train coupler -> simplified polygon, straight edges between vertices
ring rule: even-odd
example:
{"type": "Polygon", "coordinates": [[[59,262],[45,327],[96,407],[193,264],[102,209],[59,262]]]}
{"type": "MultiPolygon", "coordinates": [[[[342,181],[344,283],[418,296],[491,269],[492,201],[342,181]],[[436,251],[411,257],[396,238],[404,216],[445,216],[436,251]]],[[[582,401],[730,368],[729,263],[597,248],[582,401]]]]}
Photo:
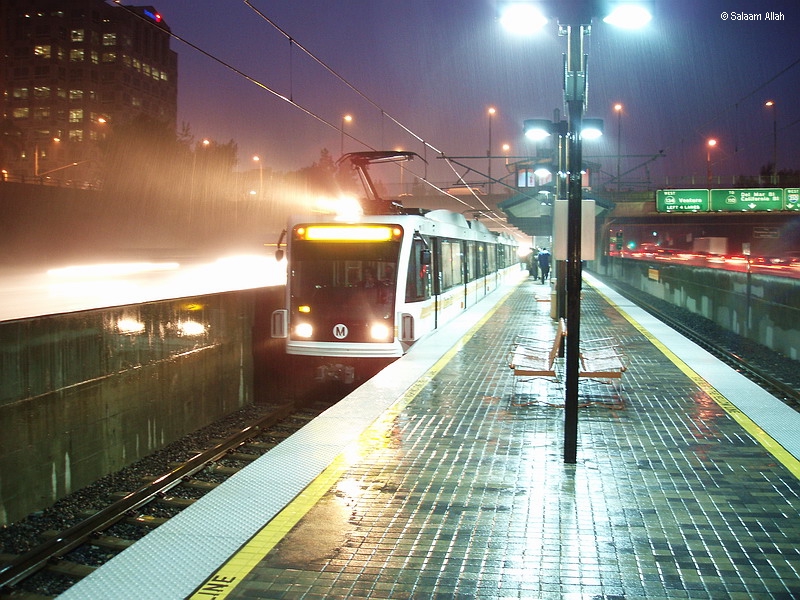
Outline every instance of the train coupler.
{"type": "Polygon", "coordinates": [[[335,381],[347,384],[352,384],[355,379],[355,371],[354,367],[338,363],[332,364],[318,366],[316,370],[316,379],[319,381],[335,381]]]}

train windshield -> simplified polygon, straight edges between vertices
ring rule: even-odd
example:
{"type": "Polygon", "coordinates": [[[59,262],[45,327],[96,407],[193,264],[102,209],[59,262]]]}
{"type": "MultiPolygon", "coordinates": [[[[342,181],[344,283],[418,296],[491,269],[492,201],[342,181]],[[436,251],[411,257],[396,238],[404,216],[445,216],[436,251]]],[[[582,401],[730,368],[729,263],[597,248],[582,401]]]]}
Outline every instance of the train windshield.
{"type": "Polygon", "coordinates": [[[368,341],[373,324],[380,322],[387,326],[387,331],[393,331],[397,265],[401,245],[399,238],[386,241],[363,242],[295,240],[292,251],[292,265],[290,275],[291,310],[295,317],[314,324],[313,339],[324,340],[331,335],[332,327],[338,323],[346,324],[350,333],[347,339],[351,341],[368,341]]]}

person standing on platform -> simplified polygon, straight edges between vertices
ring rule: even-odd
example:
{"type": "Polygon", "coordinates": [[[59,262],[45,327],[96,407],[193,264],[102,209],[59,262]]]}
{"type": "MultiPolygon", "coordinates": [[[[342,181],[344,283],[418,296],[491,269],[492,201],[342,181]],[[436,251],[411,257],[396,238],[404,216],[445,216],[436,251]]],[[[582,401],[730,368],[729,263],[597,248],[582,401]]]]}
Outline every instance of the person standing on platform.
{"type": "Polygon", "coordinates": [[[543,248],[538,252],[537,260],[541,276],[541,283],[544,284],[545,280],[549,278],[551,261],[551,254],[547,250],[547,248],[543,248]]]}
{"type": "Polygon", "coordinates": [[[534,278],[538,280],[538,264],[537,260],[538,248],[533,247],[528,257],[527,262],[527,267],[529,271],[529,275],[534,278]]]}

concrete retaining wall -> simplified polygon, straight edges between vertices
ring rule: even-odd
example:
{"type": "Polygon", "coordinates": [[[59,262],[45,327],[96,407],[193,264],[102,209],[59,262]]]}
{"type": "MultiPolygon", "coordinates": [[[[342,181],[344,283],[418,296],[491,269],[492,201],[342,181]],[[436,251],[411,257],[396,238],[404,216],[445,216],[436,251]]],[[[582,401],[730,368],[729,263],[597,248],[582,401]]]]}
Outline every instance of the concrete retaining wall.
{"type": "Polygon", "coordinates": [[[637,289],[707,318],[726,329],[753,340],[794,360],[800,360],[800,281],[791,279],[717,269],[643,261],[614,257],[610,257],[605,264],[593,263],[599,272],[624,282],[637,289]]]}
{"type": "Polygon", "coordinates": [[[103,474],[113,472],[220,417],[253,402],[256,388],[271,378],[264,357],[270,304],[281,301],[283,287],[266,290],[255,290],[5,322],[0,327],[0,525],[11,523],[90,483],[103,474]],[[259,367],[254,379],[254,354],[259,367]]]}

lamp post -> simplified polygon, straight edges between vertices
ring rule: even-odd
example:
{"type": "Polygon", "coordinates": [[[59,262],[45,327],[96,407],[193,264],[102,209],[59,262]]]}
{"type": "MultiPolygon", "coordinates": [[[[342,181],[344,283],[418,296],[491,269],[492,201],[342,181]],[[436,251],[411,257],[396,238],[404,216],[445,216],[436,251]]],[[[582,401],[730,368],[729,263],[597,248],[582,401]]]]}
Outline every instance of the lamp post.
{"type": "MultiPolygon", "coordinates": [[[[36,143],[34,150],[34,176],[37,177],[44,174],[39,172],[40,164],[40,159],[42,156],[42,152],[38,143],[36,143]]],[[[57,144],[61,141],[59,137],[54,137],[51,141],[55,144],[57,144]]],[[[73,166],[71,162],[68,166],[73,166]]]]}
{"type": "Polygon", "coordinates": [[[258,196],[260,200],[263,196],[263,165],[259,156],[255,154],[251,159],[258,164],[259,172],[259,189],[258,196]]]}
{"type": "Polygon", "coordinates": [[[778,180],[777,155],[777,110],[775,102],[773,100],[769,100],[764,105],[772,110],[773,122],[773,153],[772,162],[773,180],[772,184],[777,186],[778,180]]]}
{"type": "MultiPolygon", "coordinates": [[[[593,3],[581,3],[583,11],[569,16],[566,24],[559,23],[559,34],[567,37],[567,49],[564,62],[564,98],[568,116],[566,137],[567,151],[567,262],[566,271],[567,329],[565,371],[564,463],[575,463],[577,459],[578,392],[580,321],[581,253],[582,190],[581,185],[582,141],[583,115],[586,103],[587,81],[585,39],[589,34],[592,14],[588,12],[593,3]]],[[[617,6],[612,13],[605,17],[604,22],[620,27],[630,28],[643,26],[651,19],[650,13],[638,5],[627,3],[617,6]]]]}
{"type": "Polygon", "coordinates": [[[488,111],[488,146],[487,153],[488,169],[487,173],[488,179],[488,192],[491,196],[492,188],[492,162],[491,158],[492,148],[492,121],[497,109],[493,107],[489,107],[488,111]]]}
{"type": "Polygon", "coordinates": [[[205,138],[201,142],[197,144],[194,150],[193,156],[193,160],[190,190],[190,200],[194,199],[195,178],[197,155],[199,148],[208,148],[211,143],[209,139],[205,138]]]}
{"type": "Polygon", "coordinates": [[[350,114],[346,114],[342,116],[341,126],[341,130],[340,155],[344,155],[344,131],[345,123],[349,123],[352,122],[353,118],[350,114]]]}
{"type": "Polygon", "coordinates": [[[616,175],[617,185],[617,192],[620,193],[621,189],[621,121],[623,105],[618,103],[613,107],[617,114],[617,171],[616,175]]]}
{"type": "Polygon", "coordinates": [[[711,149],[716,147],[717,143],[716,139],[711,138],[707,140],[706,147],[707,145],[707,182],[709,189],[711,186],[713,177],[712,173],[711,160],[711,149]]]}

